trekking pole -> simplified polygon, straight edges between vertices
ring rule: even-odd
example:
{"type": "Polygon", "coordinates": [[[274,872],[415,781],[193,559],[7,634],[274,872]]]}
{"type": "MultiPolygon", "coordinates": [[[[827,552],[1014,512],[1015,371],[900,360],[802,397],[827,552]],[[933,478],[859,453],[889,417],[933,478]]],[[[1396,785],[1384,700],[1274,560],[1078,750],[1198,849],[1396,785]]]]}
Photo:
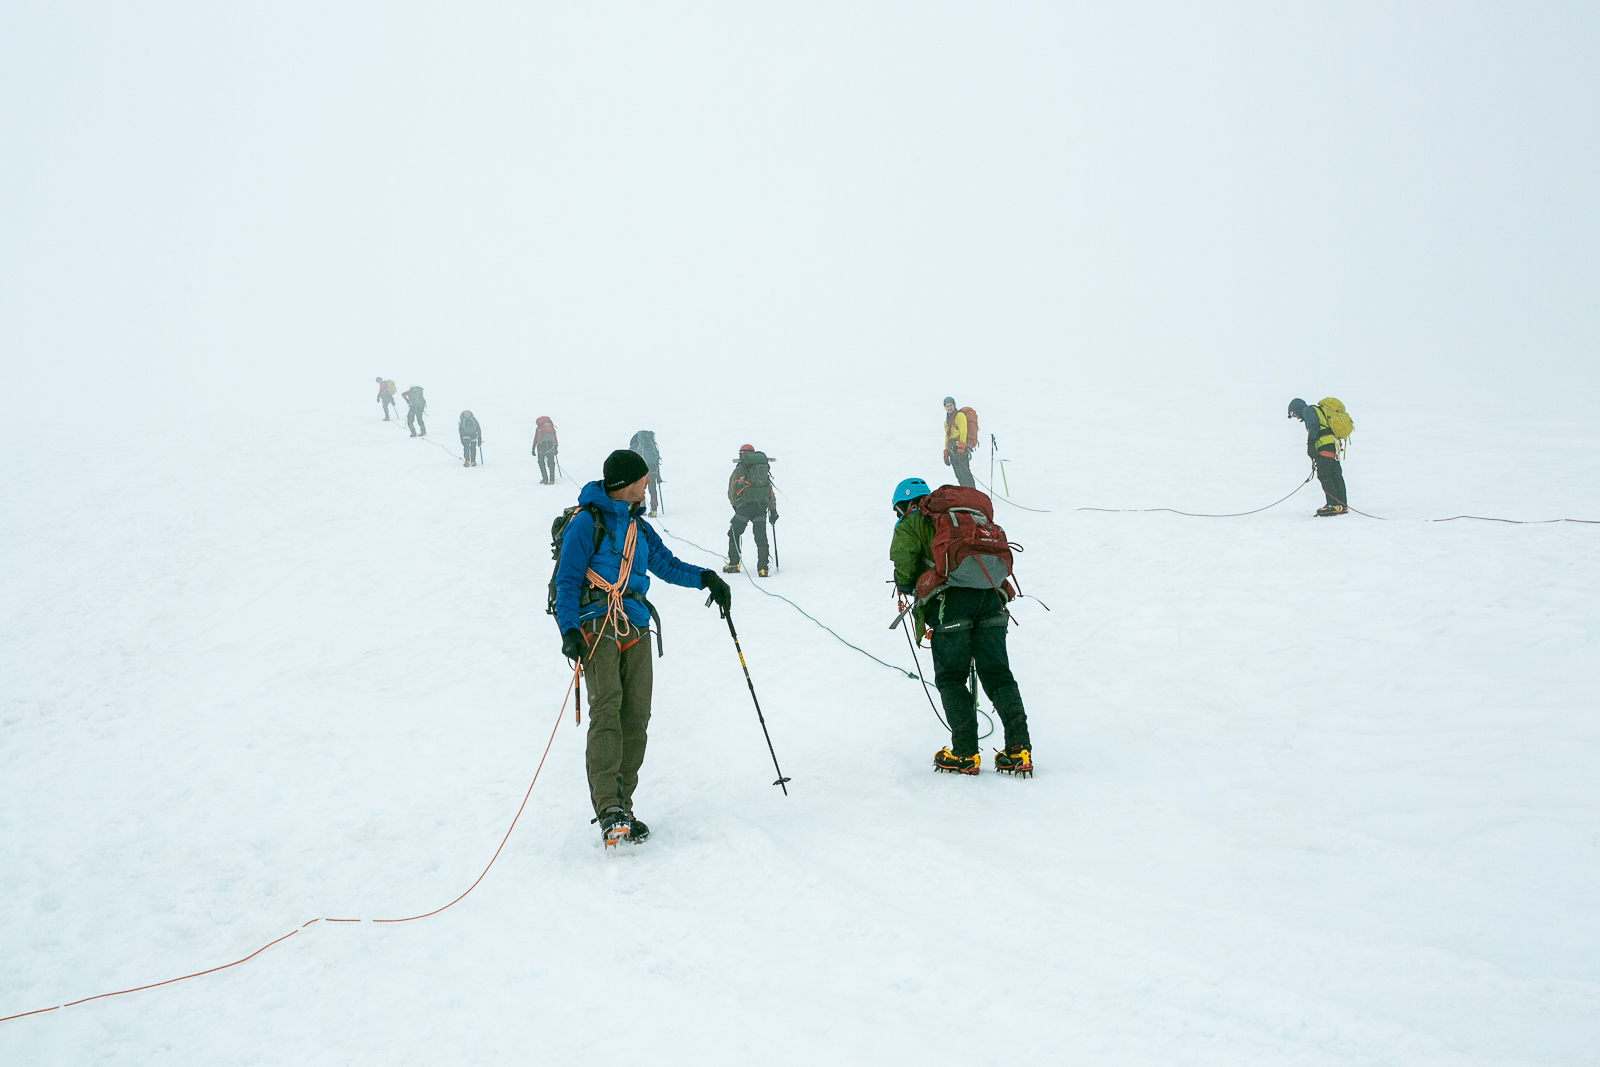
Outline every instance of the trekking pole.
{"type": "Polygon", "coordinates": [[[991,476],[987,483],[992,487],[994,476],[995,458],[997,451],[997,443],[995,435],[991,433],[991,476]]]}
{"type": "MultiPolygon", "coordinates": [[[[728,625],[758,716],[774,765],[779,777],[773,784],[780,786],[787,797],[786,783],[792,779],[782,775],[753,684],[731,616],[731,610],[723,609],[722,614],[728,625]]],[[[712,601],[708,597],[708,606],[712,601]]]]}
{"type": "Polygon", "coordinates": [[[781,570],[781,562],[776,531],[776,524],[775,521],[771,524],[773,559],[775,569],[781,570]]]}
{"type": "Polygon", "coordinates": [[[1009,498],[1009,489],[1008,480],[1006,479],[1005,464],[1005,460],[1000,460],[1000,469],[1006,497],[1009,498]]]}

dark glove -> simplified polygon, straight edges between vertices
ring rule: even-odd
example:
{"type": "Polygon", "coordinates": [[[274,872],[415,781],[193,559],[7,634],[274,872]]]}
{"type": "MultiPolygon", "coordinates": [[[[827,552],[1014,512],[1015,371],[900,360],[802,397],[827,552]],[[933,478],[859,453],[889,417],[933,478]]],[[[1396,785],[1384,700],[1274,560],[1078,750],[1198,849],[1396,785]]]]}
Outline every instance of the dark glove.
{"type": "Polygon", "coordinates": [[[711,598],[718,606],[725,615],[731,608],[731,590],[727,583],[711,570],[702,570],[701,575],[701,587],[710,591],[711,598]]]}
{"type": "Polygon", "coordinates": [[[775,525],[779,518],[778,513],[774,510],[769,513],[769,522],[775,525]]]}
{"type": "Polygon", "coordinates": [[[944,465],[949,466],[951,463],[950,455],[947,449],[944,453],[943,457],[943,461],[944,465]]]}
{"type": "Polygon", "coordinates": [[[585,642],[579,629],[574,628],[566,631],[562,637],[562,653],[568,660],[581,660],[585,652],[585,642]]]}

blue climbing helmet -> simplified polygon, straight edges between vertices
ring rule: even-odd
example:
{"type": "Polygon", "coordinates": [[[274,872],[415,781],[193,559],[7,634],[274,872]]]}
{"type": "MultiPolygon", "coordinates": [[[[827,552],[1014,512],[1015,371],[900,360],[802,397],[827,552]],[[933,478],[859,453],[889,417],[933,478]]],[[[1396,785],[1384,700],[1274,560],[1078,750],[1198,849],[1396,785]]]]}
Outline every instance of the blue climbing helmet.
{"type": "Polygon", "coordinates": [[[905,478],[897,485],[893,496],[892,505],[895,506],[915,500],[930,494],[931,490],[927,483],[921,478],[905,478]]]}

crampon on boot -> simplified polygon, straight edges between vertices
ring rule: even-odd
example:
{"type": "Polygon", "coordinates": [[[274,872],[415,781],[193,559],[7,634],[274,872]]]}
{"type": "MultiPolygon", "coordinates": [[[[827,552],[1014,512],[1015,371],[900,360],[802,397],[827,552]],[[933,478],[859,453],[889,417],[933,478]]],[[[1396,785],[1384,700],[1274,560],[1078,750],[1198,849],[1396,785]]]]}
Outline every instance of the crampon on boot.
{"type": "Polygon", "coordinates": [[[730,563],[723,566],[722,571],[725,573],[740,573],[740,563],[730,563]]]}
{"type": "Polygon", "coordinates": [[[994,759],[994,765],[997,772],[1009,774],[1018,777],[1033,777],[1033,767],[1030,750],[1020,744],[1013,744],[1003,751],[997,750],[994,759]]]}
{"type": "Polygon", "coordinates": [[[1328,517],[1347,514],[1346,506],[1334,504],[1317,509],[1316,514],[1319,517],[1328,517]]]}
{"type": "Polygon", "coordinates": [[[621,842],[631,838],[633,823],[629,813],[621,807],[611,807],[602,812],[597,818],[601,828],[604,848],[614,847],[621,842]]]}
{"type": "Polygon", "coordinates": [[[768,568],[764,567],[758,567],[757,573],[759,577],[767,577],[769,573],[768,568]]]}
{"type": "Polygon", "coordinates": [[[978,775],[981,763],[981,755],[976,753],[966,757],[959,757],[955,755],[947,747],[942,749],[934,756],[934,767],[936,771],[947,773],[957,773],[969,775],[978,775]]]}

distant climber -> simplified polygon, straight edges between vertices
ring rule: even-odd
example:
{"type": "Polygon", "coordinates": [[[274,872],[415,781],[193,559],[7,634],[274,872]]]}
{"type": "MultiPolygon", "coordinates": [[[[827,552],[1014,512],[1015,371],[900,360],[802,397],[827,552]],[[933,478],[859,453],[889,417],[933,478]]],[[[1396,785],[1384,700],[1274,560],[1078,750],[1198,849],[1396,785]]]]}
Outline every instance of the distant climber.
{"type": "Polygon", "coordinates": [[[586,762],[591,801],[606,846],[646,839],[650,829],[634,815],[633,797],[646,748],[654,681],[648,629],[655,612],[645,597],[651,584],[647,571],[676,586],[707,589],[724,613],[732,603],[729,587],[716,573],[677,560],[642,516],[648,467],[639,454],[619,449],[605,460],[603,478],[584,485],[577,505],[560,518],[558,558],[552,584],[553,607],[566,658],[581,662],[588,686],[589,720],[586,762]]]}
{"type": "Polygon", "coordinates": [[[426,436],[427,431],[423,417],[426,409],[426,403],[422,387],[414,386],[400,395],[408,403],[407,425],[411,432],[411,436],[426,436]]]}
{"type": "Polygon", "coordinates": [[[960,485],[970,488],[976,486],[970,468],[971,453],[976,447],[978,433],[976,412],[971,408],[958,408],[953,398],[947,396],[943,402],[945,413],[944,444],[944,464],[951,467],[960,485]]]}
{"type": "Polygon", "coordinates": [[[1303,399],[1295,398],[1289,403],[1287,417],[1301,419],[1307,431],[1307,453],[1314,461],[1318,480],[1324,490],[1326,503],[1315,512],[1320,518],[1348,514],[1348,496],[1340,460],[1343,439],[1349,436],[1354,425],[1340,401],[1329,397],[1315,405],[1308,405],[1303,399]]]}
{"type": "Polygon", "coordinates": [[[395,394],[396,384],[391,380],[385,380],[380,376],[376,379],[378,386],[377,402],[383,404],[384,421],[391,421],[391,413],[395,405],[395,394]]]}
{"type": "Polygon", "coordinates": [[[481,429],[478,422],[469,409],[460,414],[458,422],[458,431],[463,451],[464,466],[471,467],[478,465],[478,454],[482,441],[481,429]]]}
{"type": "Polygon", "coordinates": [[[628,448],[643,457],[649,469],[648,493],[649,497],[648,517],[654,517],[659,513],[661,495],[658,487],[662,481],[660,471],[661,457],[656,443],[654,431],[642,430],[634,434],[628,448]]]}
{"type": "Polygon", "coordinates": [[[1007,577],[1010,563],[982,553],[984,537],[972,535],[987,525],[994,532],[989,547],[1003,553],[1008,547],[1003,532],[993,526],[992,505],[981,491],[947,485],[932,493],[923,479],[906,478],[895,489],[891,503],[897,518],[890,549],[896,591],[902,598],[919,600],[910,620],[919,636],[929,628],[936,683],[951,733],[951,743],[934,755],[934,768],[939,771],[976,775],[981,765],[977,732],[976,693],[968,688],[969,673],[974,670],[1003,724],[1005,749],[995,754],[995,770],[1018,776],[1033,775],[1028,723],[1018,686],[1009,667],[1006,639],[1010,617],[1007,604],[1014,591],[1007,577]],[[945,557],[963,560],[949,573],[940,570],[933,553],[937,537],[945,557]]]}
{"type": "Polygon", "coordinates": [[[541,473],[541,484],[553,484],[557,481],[558,465],[558,441],[556,427],[548,416],[537,417],[532,449],[532,453],[537,457],[541,473]]]}
{"type": "Polygon", "coordinates": [[[770,471],[770,463],[776,461],[746,443],[741,448],[728,484],[728,498],[734,512],[729,531],[728,563],[722,569],[727,573],[737,573],[741,567],[740,545],[745,527],[752,524],[757,551],[757,574],[763,578],[769,575],[768,521],[775,524],[778,518],[770,471]]]}

